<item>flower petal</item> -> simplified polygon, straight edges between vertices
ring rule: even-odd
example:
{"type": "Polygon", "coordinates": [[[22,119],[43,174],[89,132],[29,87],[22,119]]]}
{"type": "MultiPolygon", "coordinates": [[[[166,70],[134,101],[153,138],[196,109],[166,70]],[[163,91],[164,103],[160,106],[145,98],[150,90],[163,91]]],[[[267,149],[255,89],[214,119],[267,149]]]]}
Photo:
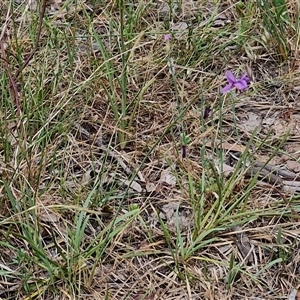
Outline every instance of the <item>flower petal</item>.
{"type": "Polygon", "coordinates": [[[244,80],[248,83],[250,83],[251,80],[250,79],[247,74],[246,72],[241,78],[240,80],[244,80]]]}
{"type": "Polygon", "coordinates": [[[245,90],[248,86],[248,84],[246,80],[241,80],[241,79],[235,83],[234,86],[239,90],[245,90]]]}
{"type": "Polygon", "coordinates": [[[229,83],[229,84],[225,86],[225,87],[221,89],[221,93],[223,94],[228,92],[229,91],[233,88],[233,84],[231,83],[229,83]]]}
{"type": "Polygon", "coordinates": [[[171,34],[165,34],[164,37],[164,41],[169,41],[171,38],[171,34]]]}
{"type": "Polygon", "coordinates": [[[225,75],[227,79],[230,83],[235,83],[237,81],[232,72],[230,71],[226,71],[225,75]]]}

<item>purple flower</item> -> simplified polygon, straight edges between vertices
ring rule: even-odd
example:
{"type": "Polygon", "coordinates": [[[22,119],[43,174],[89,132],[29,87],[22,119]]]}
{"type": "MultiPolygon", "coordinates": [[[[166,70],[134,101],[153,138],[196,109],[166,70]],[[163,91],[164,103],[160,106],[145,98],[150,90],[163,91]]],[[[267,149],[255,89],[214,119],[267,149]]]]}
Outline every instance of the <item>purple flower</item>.
{"type": "Polygon", "coordinates": [[[238,90],[242,91],[248,88],[248,84],[250,83],[250,79],[246,73],[239,79],[235,78],[235,77],[231,71],[226,71],[225,75],[229,83],[228,85],[221,89],[221,93],[223,94],[229,91],[234,88],[238,89],[238,90]]]}
{"type": "Polygon", "coordinates": [[[165,34],[164,36],[164,40],[165,42],[170,40],[171,38],[171,34],[165,34]]]}

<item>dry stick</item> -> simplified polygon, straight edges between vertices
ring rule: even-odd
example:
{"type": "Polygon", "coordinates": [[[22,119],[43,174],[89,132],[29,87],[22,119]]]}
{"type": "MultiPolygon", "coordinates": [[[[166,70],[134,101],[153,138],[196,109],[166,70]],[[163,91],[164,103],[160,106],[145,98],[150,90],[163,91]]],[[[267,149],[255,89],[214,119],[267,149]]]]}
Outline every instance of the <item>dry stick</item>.
{"type": "MultiPolygon", "coordinates": [[[[297,175],[291,172],[285,170],[277,169],[276,166],[271,165],[262,163],[260,162],[255,162],[253,168],[256,168],[255,172],[265,171],[264,176],[268,176],[268,180],[273,179],[273,183],[279,183],[283,184],[283,180],[279,175],[283,176],[283,178],[289,181],[294,180],[298,180],[299,178],[297,175]],[[256,170],[259,168],[260,168],[260,170],[256,170]],[[275,182],[274,180],[275,177],[275,182]]],[[[282,197],[282,198],[287,205],[291,210],[292,216],[300,222],[300,216],[289,202],[286,197],[279,189],[274,186],[271,187],[282,197]]]]}
{"type": "Polygon", "coordinates": [[[269,186],[281,196],[284,202],[287,206],[288,207],[291,209],[291,213],[292,217],[293,217],[299,222],[300,222],[300,218],[299,214],[293,207],[284,194],[277,188],[275,186],[269,185],[269,186]]]}
{"type": "Polygon", "coordinates": [[[10,8],[7,12],[5,24],[3,26],[0,37],[0,44],[1,56],[0,58],[3,62],[4,68],[6,72],[9,79],[10,84],[9,87],[12,95],[17,108],[17,115],[20,115],[21,113],[20,107],[20,103],[19,94],[18,93],[16,84],[14,79],[11,73],[9,68],[9,64],[7,60],[6,52],[5,50],[4,43],[2,40],[5,34],[5,32],[7,29],[8,19],[9,21],[10,8]]]}
{"type": "Polygon", "coordinates": [[[287,206],[291,209],[291,213],[294,218],[299,222],[300,222],[300,217],[299,213],[295,210],[284,194],[278,188],[271,184],[270,183],[277,184],[275,183],[283,184],[284,182],[280,175],[283,176],[284,179],[289,182],[293,180],[299,181],[299,176],[291,172],[285,170],[277,169],[276,166],[271,165],[267,164],[257,161],[255,161],[253,165],[247,170],[246,169],[246,174],[250,177],[254,177],[258,172],[260,176],[266,179],[267,179],[268,183],[264,183],[264,187],[265,186],[269,187],[275,191],[280,195],[287,206]]]}
{"type": "Polygon", "coordinates": [[[9,78],[11,94],[12,94],[13,98],[17,108],[17,115],[19,116],[21,115],[20,100],[16,84],[14,79],[9,69],[9,65],[7,60],[6,57],[6,53],[4,47],[4,45],[2,41],[0,41],[0,44],[2,57],[0,57],[0,59],[4,62],[3,64],[6,72],[9,78]]]}
{"type": "Polygon", "coordinates": [[[23,70],[28,64],[33,57],[35,53],[38,48],[41,34],[42,27],[42,23],[44,18],[46,6],[46,1],[48,0],[43,0],[41,10],[39,14],[39,19],[38,30],[36,36],[36,41],[34,49],[31,52],[26,59],[25,62],[19,69],[16,73],[15,78],[17,78],[23,70]]]}
{"type": "Polygon", "coordinates": [[[21,115],[21,111],[20,100],[19,96],[15,79],[19,76],[22,71],[28,64],[32,58],[34,54],[38,48],[41,33],[42,23],[45,13],[46,5],[46,1],[48,0],[43,0],[42,7],[42,8],[39,15],[39,19],[38,30],[36,36],[36,41],[34,49],[31,52],[27,58],[25,62],[17,71],[14,77],[12,75],[9,69],[9,65],[7,59],[4,44],[2,40],[3,34],[4,36],[4,31],[6,30],[7,24],[5,24],[5,26],[3,30],[2,31],[0,41],[1,55],[2,55],[1,59],[4,63],[4,67],[7,74],[9,78],[10,84],[11,93],[13,97],[15,105],[16,105],[17,109],[17,115],[19,116],[21,115]]]}

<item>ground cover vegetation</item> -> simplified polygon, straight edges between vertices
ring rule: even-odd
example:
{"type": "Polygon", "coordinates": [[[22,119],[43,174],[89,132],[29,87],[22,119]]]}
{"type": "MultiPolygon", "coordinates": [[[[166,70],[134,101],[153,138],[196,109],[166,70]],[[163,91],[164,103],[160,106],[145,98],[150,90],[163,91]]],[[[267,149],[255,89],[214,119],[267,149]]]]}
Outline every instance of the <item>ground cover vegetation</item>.
{"type": "Polygon", "coordinates": [[[297,0],[204,1],[54,0],[0,0],[0,61],[1,95],[0,130],[0,299],[126,299],[130,300],[181,299],[296,299],[299,288],[300,180],[299,148],[300,126],[300,44],[300,5],[297,0]]]}

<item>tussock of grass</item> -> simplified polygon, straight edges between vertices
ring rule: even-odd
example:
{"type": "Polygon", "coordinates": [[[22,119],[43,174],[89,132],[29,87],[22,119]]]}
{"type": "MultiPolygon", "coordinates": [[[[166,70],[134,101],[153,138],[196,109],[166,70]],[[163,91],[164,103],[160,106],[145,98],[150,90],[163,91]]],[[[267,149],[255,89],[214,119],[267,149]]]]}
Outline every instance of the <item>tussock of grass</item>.
{"type": "Polygon", "coordinates": [[[298,55],[299,41],[299,4],[295,1],[253,1],[233,3],[229,1],[134,2],[76,1],[30,3],[0,0],[2,10],[0,40],[1,52],[0,175],[0,298],[7,299],[189,299],[262,299],[287,298],[293,289],[299,289],[299,197],[283,188],[290,182],[270,182],[270,176],[260,172],[266,166],[298,161],[298,113],[297,100],[299,89],[298,55]],[[246,71],[253,82],[243,94],[234,91],[222,96],[219,89],[225,85],[224,73],[231,69],[238,77],[246,71]],[[256,161],[263,162],[257,172],[252,171],[256,161]],[[163,41],[166,33],[171,33],[171,40],[163,41]],[[260,123],[250,123],[253,118],[261,119],[260,123]]]}

